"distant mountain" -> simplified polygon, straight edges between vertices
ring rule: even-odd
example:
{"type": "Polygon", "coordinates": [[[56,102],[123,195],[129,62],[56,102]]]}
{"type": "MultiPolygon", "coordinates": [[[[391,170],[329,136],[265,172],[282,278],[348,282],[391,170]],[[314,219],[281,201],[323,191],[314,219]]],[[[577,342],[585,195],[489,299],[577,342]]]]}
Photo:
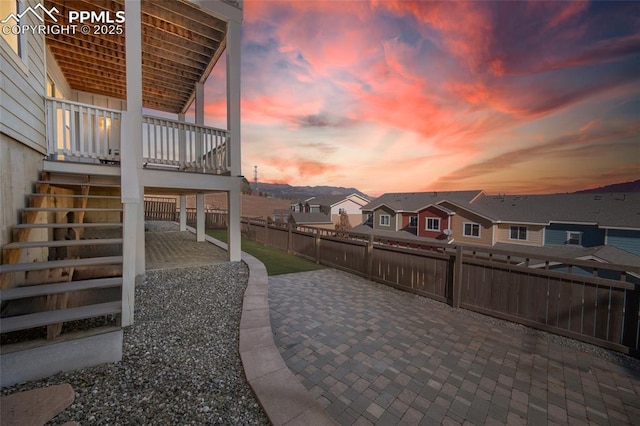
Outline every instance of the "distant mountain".
{"type": "Polygon", "coordinates": [[[574,193],[619,193],[640,192],[640,179],[631,182],[627,182],[608,185],[592,189],[577,191],[574,193]]]}
{"type": "MultiPolygon", "coordinates": [[[[258,191],[275,197],[293,200],[302,200],[314,197],[333,195],[349,195],[355,193],[366,198],[370,199],[372,198],[355,188],[351,188],[328,186],[292,186],[288,184],[280,184],[262,183],[258,182],[258,191]]],[[[251,184],[252,190],[254,185],[251,184]]]]}

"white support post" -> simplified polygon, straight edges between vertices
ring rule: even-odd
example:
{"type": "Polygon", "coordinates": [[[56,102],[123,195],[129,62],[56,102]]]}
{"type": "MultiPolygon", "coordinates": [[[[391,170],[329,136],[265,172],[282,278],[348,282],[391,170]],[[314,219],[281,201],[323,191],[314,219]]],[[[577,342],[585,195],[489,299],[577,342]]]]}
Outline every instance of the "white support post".
{"type": "Polygon", "coordinates": [[[237,179],[237,186],[227,193],[228,201],[228,251],[230,261],[241,261],[240,227],[241,209],[241,127],[240,119],[241,77],[240,57],[241,51],[241,22],[237,20],[230,20],[227,24],[226,71],[227,85],[227,128],[230,133],[230,139],[227,147],[228,163],[232,178],[237,179]]]}
{"type": "Polygon", "coordinates": [[[240,176],[241,174],[241,111],[240,107],[241,87],[240,56],[241,48],[240,44],[241,32],[241,23],[229,20],[227,30],[226,64],[227,66],[227,124],[231,141],[227,151],[229,156],[231,176],[240,176]]]}
{"type": "MultiPolygon", "coordinates": [[[[136,261],[136,277],[145,274],[146,270],[145,236],[145,220],[144,201],[137,204],[138,208],[137,223],[137,229],[136,254],[137,252],[136,261]]],[[[144,196],[141,190],[141,197],[143,200],[144,196]]]]}
{"type": "Polygon", "coordinates": [[[186,199],[186,195],[181,195],[180,198],[180,216],[179,220],[180,226],[180,231],[186,231],[187,223],[186,199]]]}
{"type": "Polygon", "coordinates": [[[196,196],[197,223],[196,229],[196,233],[197,241],[202,242],[200,241],[205,241],[205,223],[204,200],[204,194],[199,192],[196,196]]]}
{"type": "MultiPolygon", "coordinates": [[[[135,282],[136,253],[137,239],[137,232],[129,232],[123,231],[123,275],[122,298],[122,313],[121,322],[123,327],[132,325],[134,321],[135,282]]],[[[137,226],[137,219],[138,209],[136,203],[123,203],[123,224],[124,230],[133,229],[137,226]]]]}
{"type": "Polygon", "coordinates": [[[241,225],[240,221],[241,215],[241,198],[240,191],[227,191],[228,211],[228,223],[227,236],[229,261],[241,261],[241,225]]]}
{"type": "Polygon", "coordinates": [[[127,18],[127,30],[125,44],[127,62],[126,73],[127,95],[127,111],[122,114],[121,121],[121,176],[121,196],[123,204],[123,272],[122,299],[122,326],[131,326],[134,321],[134,303],[135,281],[137,275],[144,273],[145,264],[144,235],[144,214],[143,191],[139,181],[138,171],[142,164],[142,69],[141,6],[139,1],[133,0],[125,0],[125,11],[127,18]]]}

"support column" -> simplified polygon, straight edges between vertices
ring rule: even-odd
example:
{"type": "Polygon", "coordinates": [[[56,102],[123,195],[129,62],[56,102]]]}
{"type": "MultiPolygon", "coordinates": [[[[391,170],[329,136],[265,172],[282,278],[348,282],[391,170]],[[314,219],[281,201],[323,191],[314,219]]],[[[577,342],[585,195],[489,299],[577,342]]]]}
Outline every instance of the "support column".
{"type": "Polygon", "coordinates": [[[241,177],[242,173],[241,166],[241,110],[240,106],[241,92],[241,59],[241,14],[239,19],[228,21],[227,28],[226,64],[227,94],[227,128],[230,134],[227,151],[228,158],[227,163],[230,169],[230,174],[233,179],[237,179],[237,183],[232,190],[227,193],[228,199],[228,249],[230,261],[241,261],[241,244],[240,240],[241,226],[241,188],[242,184],[241,177]]]}
{"type": "Polygon", "coordinates": [[[197,223],[196,228],[196,233],[197,241],[205,241],[205,223],[204,200],[204,194],[199,192],[196,196],[197,223]]]}
{"type": "Polygon", "coordinates": [[[201,82],[197,82],[195,85],[195,124],[200,126],[204,125],[204,84],[201,82]]]}
{"type": "MultiPolygon", "coordinates": [[[[136,277],[145,274],[146,270],[146,262],[145,239],[145,230],[144,201],[137,203],[138,208],[137,223],[137,229],[136,254],[137,252],[136,261],[136,277]]],[[[141,190],[141,197],[143,201],[144,195],[141,190]]]]}
{"type": "Polygon", "coordinates": [[[241,225],[240,221],[241,215],[241,198],[240,191],[228,191],[227,194],[228,216],[228,221],[227,234],[229,261],[241,261],[241,225]]]}
{"type": "Polygon", "coordinates": [[[180,198],[180,216],[179,220],[180,226],[180,231],[186,231],[187,223],[186,199],[186,195],[181,195],[180,198]]]}
{"type": "Polygon", "coordinates": [[[227,27],[226,68],[227,78],[227,127],[230,133],[230,145],[228,149],[231,176],[241,176],[241,114],[240,104],[241,92],[241,86],[240,82],[241,78],[240,55],[241,50],[240,46],[241,26],[241,22],[229,21],[227,27]]]}
{"type": "Polygon", "coordinates": [[[134,321],[134,302],[135,280],[137,275],[144,273],[145,264],[144,229],[144,215],[143,190],[139,181],[138,171],[142,164],[142,71],[141,6],[138,0],[125,0],[125,11],[127,18],[127,24],[125,42],[125,47],[127,62],[126,73],[127,95],[127,111],[122,114],[121,121],[121,195],[123,206],[123,274],[122,297],[122,326],[132,325],[134,321]]]}

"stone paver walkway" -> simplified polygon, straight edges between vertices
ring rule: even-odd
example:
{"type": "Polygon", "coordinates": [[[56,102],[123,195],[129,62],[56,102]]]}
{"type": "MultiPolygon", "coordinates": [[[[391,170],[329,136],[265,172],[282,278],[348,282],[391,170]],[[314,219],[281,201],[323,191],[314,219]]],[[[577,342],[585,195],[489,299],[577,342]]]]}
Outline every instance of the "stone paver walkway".
{"type": "Polygon", "coordinates": [[[526,329],[452,309],[436,302],[386,287],[340,271],[327,269],[310,272],[269,277],[269,299],[272,325],[276,343],[287,365],[331,416],[340,424],[510,424],[640,424],[640,371],[636,369],[639,363],[632,359],[627,367],[536,335],[526,329]]]}
{"type": "Polygon", "coordinates": [[[145,232],[145,254],[147,271],[179,267],[208,265],[228,261],[227,251],[207,242],[197,242],[194,234],[188,231],[179,231],[179,225],[171,222],[148,221],[144,224],[148,232],[145,232]]]}

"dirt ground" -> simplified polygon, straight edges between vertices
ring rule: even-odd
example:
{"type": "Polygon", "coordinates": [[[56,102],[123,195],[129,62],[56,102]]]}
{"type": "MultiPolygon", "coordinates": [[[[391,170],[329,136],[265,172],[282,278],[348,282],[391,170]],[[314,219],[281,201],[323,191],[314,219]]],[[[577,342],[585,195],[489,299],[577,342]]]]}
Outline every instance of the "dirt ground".
{"type": "MultiPolygon", "coordinates": [[[[245,194],[241,194],[241,215],[251,217],[273,217],[273,210],[278,209],[288,209],[291,201],[282,199],[261,197],[245,194]]],[[[209,194],[205,195],[205,208],[227,210],[227,203],[226,194],[221,193],[209,194]]],[[[187,198],[187,208],[195,208],[195,196],[191,196],[187,198]]]]}

